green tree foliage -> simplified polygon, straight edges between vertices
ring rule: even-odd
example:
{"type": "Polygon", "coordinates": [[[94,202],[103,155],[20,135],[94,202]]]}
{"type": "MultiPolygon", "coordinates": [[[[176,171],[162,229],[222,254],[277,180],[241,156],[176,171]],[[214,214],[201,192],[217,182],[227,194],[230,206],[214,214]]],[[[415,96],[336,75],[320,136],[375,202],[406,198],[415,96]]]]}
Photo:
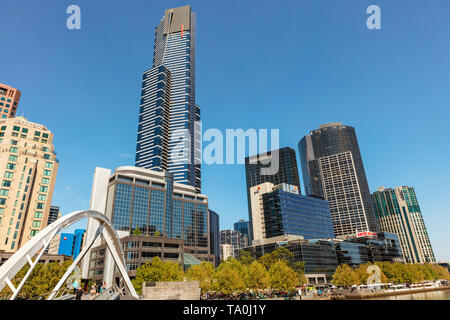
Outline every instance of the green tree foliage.
{"type": "Polygon", "coordinates": [[[284,262],[287,265],[291,265],[291,261],[293,258],[293,253],[292,253],[287,249],[283,247],[282,247],[270,253],[268,253],[262,256],[259,260],[259,262],[263,264],[266,268],[268,271],[272,265],[277,262],[280,261],[284,262]]]}
{"type": "Polygon", "coordinates": [[[272,289],[281,290],[286,290],[288,291],[293,290],[298,283],[298,274],[282,260],[278,260],[271,265],[268,272],[270,279],[270,284],[272,289]]]}
{"type": "Polygon", "coordinates": [[[296,272],[299,284],[306,284],[307,282],[307,280],[305,274],[305,262],[303,261],[296,261],[298,262],[293,262],[291,265],[293,270],[296,272]]]}
{"type": "Polygon", "coordinates": [[[139,227],[135,227],[137,228],[135,230],[134,228],[133,235],[137,235],[138,236],[142,234],[142,233],[139,227]]]}
{"type": "MultiPolygon", "coordinates": [[[[375,272],[367,272],[368,267],[372,265],[371,263],[367,263],[359,266],[358,268],[354,269],[354,270],[358,277],[358,282],[354,284],[367,284],[368,277],[369,278],[375,272]]],[[[386,275],[383,272],[380,267],[380,279],[381,283],[386,283],[387,279],[386,275]]]]}
{"type": "Polygon", "coordinates": [[[265,289],[270,287],[270,279],[269,274],[265,267],[261,263],[254,261],[247,267],[247,271],[245,279],[245,283],[248,289],[265,289]]]}
{"type": "Polygon", "coordinates": [[[238,261],[242,264],[245,265],[249,265],[256,260],[249,251],[242,250],[240,253],[238,261]]]}
{"type": "MultiPolygon", "coordinates": [[[[73,261],[71,259],[60,264],[59,262],[51,263],[46,265],[38,263],[27,280],[19,293],[18,297],[28,299],[46,294],[52,291],[73,261]]],[[[17,288],[20,283],[30,268],[27,263],[15,276],[12,281],[13,285],[17,288]]],[[[11,297],[12,293],[9,287],[5,287],[0,294],[0,298],[5,299],[11,297]]]]}
{"type": "Polygon", "coordinates": [[[212,286],[214,277],[214,268],[210,262],[202,261],[200,265],[196,265],[192,266],[187,270],[186,274],[186,278],[190,280],[197,280],[200,282],[200,286],[202,294],[208,291],[212,290],[212,286]]]}
{"type": "Polygon", "coordinates": [[[213,290],[227,294],[231,294],[235,292],[242,292],[246,290],[245,282],[246,268],[239,262],[235,258],[229,257],[228,259],[220,264],[215,273],[215,278],[213,284],[213,290]]]}
{"type": "Polygon", "coordinates": [[[136,277],[132,281],[133,285],[138,293],[142,295],[142,286],[143,282],[173,281],[182,281],[184,277],[184,273],[179,264],[172,262],[164,262],[158,257],[154,257],[149,264],[147,263],[139,267],[136,272],[136,277]]]}
{"type": "Polygon", "coordinates": [[[337,268],[332,278],[332,283],[337,286],[350,286],[356,284],[358,284],[360,281],[358,274],[349,266],[346,264],[342,264],[337,267],[337,268]]]}

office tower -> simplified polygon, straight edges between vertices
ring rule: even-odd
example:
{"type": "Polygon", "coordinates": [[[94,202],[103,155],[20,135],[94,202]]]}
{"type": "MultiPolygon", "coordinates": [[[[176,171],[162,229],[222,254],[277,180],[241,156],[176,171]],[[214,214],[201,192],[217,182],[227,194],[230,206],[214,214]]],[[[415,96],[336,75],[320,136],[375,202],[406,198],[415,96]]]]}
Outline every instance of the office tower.
{"type": "Polygon", "coordinates": [[[329,201],[331,214],[333,222],[335,236],[344,237],[365,231],[378,232],[378,226],[371,202],[369,189],[361,156],[354,128],[340,123],[331,123],[320,126],[317,130],[312,131],[299,142],[299,147],[304,184],[307,195],[313,195],[329,201]]]}
{"type": "MultiPolygon", "coordinates": [[[[49,225],[61,217],[60,208],[57,206],[51,206],[49,212],[48,220],[47,221],[47,225],[49,225]]],[[[45,253],[56,254],[57,254],[58,249],[60,241],[60,236],[58,235],[52,239],[50,244],[48,248],[46,249],[45,253]]]]}
{"type": "Polygon", "coordinates": [[[247,236],[247,239],[250,239],[249,232],[249,221],[242,220],[238,220],[240,221],[234,223],[234,230],[239,232],[247,236]]]}
{"type": "Polygon", "coordinates": [[[164,15],[155,31],[155,41],[152,67],[143,73],[139,119],[135,166],[155,170],[166,170],[173,174],[175,182],[191,185],[195,187],[197,192],[201,192],[201,146],[200,107],[195,104],[196,14],[191,11],[190,5],[166,10],[164,15]]]}
{"type": "MultiPolygon", "coordinates": [[[[136,167],[126,166],[117,168],[108,179],[100,179],[96,187],[97,191],[92,193],[91,204],[95,203],[99,206],[105,205],[104,210],[105,214],[110,220],[115,229],[120,233],[131,235],[136,234],[177,239],[183,239],[185,252],[201,260],[209,261],[214,263],[214,256],[210,254],[208,202],[207,196],[197,193],[194,187],[174,182],[173,175],[166,171],[155,171],[136,167]],[[101,185],[101,181],[106,182],[106,187],[101,185]],[[107,195],[103,194],[107,189],[107,195]]],[[[88,235],[92,232],[89,228],[88,235]]]]}
{"type": "Polygon", "coordinates": [[[380,188],[372,194],[372,199],[375,211],[381,230],[388,232],[396,233],[399,237],[402,251],[406,261],[410,263],[416,263],[435,262],[435,258],[415,192],[413,187],[401,186],[392,189],[380,188]]]}
{"type": "Polygon", "coordinates": [[[253,187],[250,190],[251,203],[253,222],[254,240],[265,239],[285,235],[296,235],[301,236],[305,239],[330,239],[334,238],[333,226],[328,202],[320,198],[300,195],[297,187],[286,184],[275,185],[269,182],[253,187]]]}
{"type": "Polygon", "coordinates": [[[47,220],[47,225],[49,225],[55,221],[59,218],[61,217],[60,208],[57,206],[51,206],[49,211],[48,222],[47,220]]]}
{"type": "Polygon", "coordinates": [[[384,232],[372,233],[374,232],[362,232],[353,237],[342,240],[335,239],[334,241],[338,262],[340,264],[347,264],[352,267],[357,267],[362,264],[380,262],[385,262],[400,263],[404,261],[398,235],[394,233],[384,232]]]}
{"type": "MultiPolygon", "coordinates": [[[[93,180],[91,189],[91,193],[89,210],[97,211],[105,215],[106,203],[106,199],[108,191],[108,182],[111,175],[111,170],[103,168],[96,167],[94,171],[93,180]]],[[[94,219],[89,219],[87,225],[85,240],[86,244],[91,242],[94,237],[98,227],[99,227],[99,222],[94,219]]],[[[81,267],[82,271],[82,278],[88,278],[90,255],[91,257],[91,249],[89,249],[82,261],[81,267]]],[[[93,244],[92,247],[96,247],[100,245],[102,240],[98,237],[93,244]]]]}
{"type": "Polygon", "coordinates": [[[59,245],[58,254],[62,255],[71,256],[76,259],[80,252],[84,242],[84,238],[86,230],[84,229],[77,229],[72,233],[61,233],[60,237],[60,241],[59,245]]]}
{"type": "Polygon", "coordinates": [[[233,230],[221,230],[220,233],[220,243],[223,244],[228,244],[232,245],[234,249],[242,248],[248,246],[249,242],[248,243],[248,238],[243,234],[237,231],[233,230]]]}
{"type": "Polygon", "coordinates": [[[1,179],[0,196],[0,250],[15,252],[41,230],[47,226],[58,166],[58,162],[53,144],[53,134],[43,125],[30,122],[21,116],[16,118],[0,119],[0,145],[3,151],[0,155],[0,175],[1,179]]]}
{"type": "Polygon", "coordinates": [[[12,118],[15,116],[20,98],[21,92],[18,90],[5,84],[0,83],[0,119],[8,118],[12,118]]]}
{"type": "Polygon", "coordinates": [[[219,216],[216,212],[212,210],[207,210],[209,211],[210,231],[210,244],[211,252],[215,257],[215,263],[217,267],[220,262],[220,229],[219,216]]]}
{"type": "Polygon", "coordinates": [[[249,217],[249,233],[250,235],[249,242],[253,241],[253,224],[250,197],[250,188],[265,182],[270,182],[276,185],[283,183],[289,184],[297,187],[300,194],[300,186],[297,163],[295,151],[288,147],[260,154],[248,157],[246,157],[245,162],[247,193],[249,217]],[[271,168],[275,170],[269,170],[267,169],[271,168]],[[263,171],[267,170],[268,172],[263,171]]]}

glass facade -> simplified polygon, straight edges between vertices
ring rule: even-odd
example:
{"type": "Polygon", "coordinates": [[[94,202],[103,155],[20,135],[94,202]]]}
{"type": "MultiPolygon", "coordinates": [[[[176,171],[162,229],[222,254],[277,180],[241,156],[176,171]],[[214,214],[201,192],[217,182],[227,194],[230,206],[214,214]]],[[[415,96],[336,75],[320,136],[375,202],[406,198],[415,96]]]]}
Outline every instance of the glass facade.
{"type": "MultiPolygon", "coordinates": [[[[248,207],[249,217],[249,241],[253,241],[252,217],[250,195],[250,188],[265,182],[270,182],[276,185],[284,183],[298,187],[298,191],[300,194],[300,185],[295,150],[288,147],[282,149],[267,152],[267,156],[263,154],[252,156],[245,159],[246,182],[247,188],[248,207]],[[262,174],[261,169],[273,166],[272,162],[265,164],[265,161],[260,161],[260,159],[267,157],[272,158],[272,155],[278,155],[278,170],[276,173],[269,175],[262,174]]],[[[273,157],[272,161],[276,161],[276,157],[273,157]]]]}
{"type": "Polygon", "coordinates": [[[153,67],[143,74],[139,120],[136,154],[136,166],[156,170],[167,170],[175,176],[173,181],[194,186],[199,193],[201,189],[201,169],[198,149],[201,142],[200,136],[200,108],[195,103],[195,93],[196,15],[191,10],[190,5],[166,10],[165,14],[155,31],[155,41],[153,57],[153,67]]]}
{"type": "Polygon", "coordinates": [[[244,235],[247,236],[248,240],[250,238],[249,233],[249,221],[239,220],[238,222],[234,223],[234,230],[239,232],[244,235]]]}
{"type": "Polygon", "coordinates": [[[387,232],[380,232],[373,236],[369,236],[350,238],[343,241],[336,241],[335,243],[337,256],[339,264],[347,264],[355,267],[361,264],[379,262],[404,262],[403,256],[398,236],[395,234],[387,232]]]}
{"type": "Polygon", "coordinates": [[[128,231],[131,235],[139,228],[140,234],[150,236],[159,236],[170,239],[182,239],[188,252],[196,256],[202,254],[203,261],[210,253],[210,236],[208,206],[206,197],[195,193],[194,188],[188,187],[182,188],[191,188],[190,193],[180,193],[180,185],[175,187],[172,174],[166,171],[162,173],[157,173],[161,178],[157,181],[145,181],[145,176],[139,177],[123,174],[119,171],[110,179],[106,212],[116,230],[128,231]]]}
{"type": "Polygon", "coordinates": [[[217,267],[220,261],[220,232],[219,215],[215,212],[211,210],[209,210],[210,215],[209,220],[210,218],[210,243],[211,253],[215,255],[215,259],[216,265],[217,267]]]}
{"type": "Polygon", "coordinates": [[[280,190],[268,193],[262,195],[266,236],[268,238],[284,235],[300,235],[307,239],[330,239],[334,238],[333,226],[330,213],[328,202],[318,198],[305,196],[280,190]]]}

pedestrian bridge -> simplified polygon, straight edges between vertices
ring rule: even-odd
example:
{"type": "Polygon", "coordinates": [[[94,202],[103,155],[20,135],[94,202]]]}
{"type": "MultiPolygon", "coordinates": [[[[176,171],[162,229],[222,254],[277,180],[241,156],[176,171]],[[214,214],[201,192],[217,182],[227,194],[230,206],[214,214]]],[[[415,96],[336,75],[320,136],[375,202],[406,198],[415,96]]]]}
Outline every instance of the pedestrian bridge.
{"type": "MultiPolygon", "coordinates": [[[[76,266],[83,258],[92,246],[99,235],[104,239],[114,261],[124,281],[125,289],[129,295],[139,300],[139,298],[129,278],[125,267],[123,251],[117,233],[108,218],[103,214],[99,212],[91,210],[73,212],[62,217],[46,227],[23,246],[0,267],[0,292],[7,285],[12,290],[13,294],[10,299],[14,300],[31,274],[34,268],[49,245],[51,241],[59,232],[73,224],[85,218],[97,220],[100,224],[92,240],[85,244],[83,249],[49,295],[46,300],[51,300],[55,298],[74,270],[76,266]],[[17,287],[12,284],[11,280],[27,263],[31,266],[28,271],[17,287]],[[33,261],[32,259],[37,253],[37,257],[33,261]]],[[[104,291],[105,294],[97,297],[103,300],[112,300],[109,298],[116,298],[122,293],[113,288],[104,291]]],[[[67,294],[65,298],[69,298],[67,294]]],[[[71,295],[73,300],[73,293],[71,295]]]]}

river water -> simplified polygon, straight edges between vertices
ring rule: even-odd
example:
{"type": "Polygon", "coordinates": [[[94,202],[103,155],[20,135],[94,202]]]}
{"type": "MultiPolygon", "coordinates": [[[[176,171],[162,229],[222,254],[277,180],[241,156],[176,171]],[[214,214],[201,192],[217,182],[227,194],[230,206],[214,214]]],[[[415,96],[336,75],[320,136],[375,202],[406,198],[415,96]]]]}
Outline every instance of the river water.
{"type": "Polygon", "coordinates": [[[396,295],[383,297],[373,298],[369,300],[450,300],[450,289],[446,289],[448,290],[433,291],[429,292],[417,293],[401,295],[396,295]]]}

